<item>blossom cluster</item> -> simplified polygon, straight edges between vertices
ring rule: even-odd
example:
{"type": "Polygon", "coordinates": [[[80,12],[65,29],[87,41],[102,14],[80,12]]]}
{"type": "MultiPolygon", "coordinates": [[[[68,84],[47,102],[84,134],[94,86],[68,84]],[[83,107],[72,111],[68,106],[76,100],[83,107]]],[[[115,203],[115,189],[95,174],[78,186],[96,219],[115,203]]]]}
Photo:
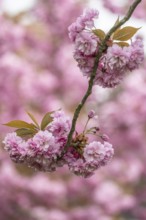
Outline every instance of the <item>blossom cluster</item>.
{"type": "MultiPolygon", "coordinates": [[[[141,63],[143,62],[144,58],[144,54],[143,43],[142,39],[137,37],[133,42],[132,40],[130,44],[126,42],[113,41],[112,36],[106,43],[106,48],[101,57],[99,61],[98,67],[96,73],[94,84],[96,84],[103,87],[112,88],[119,84],[127,71],[131,71],[138,68],[141,63]]],[[[77,19],[74,23],[70,25],[68,29],[69,31],[69,37],[75,46],[74,54],[74,58],[77,62],[80,69],[84,76],[90,77],[94,67],[95,59],[99,50],[100,45],[105,36],[105,33],[99,29],[95,29],[94,23],[94,19],[98,17],[98,11],[92,9],[88,9],[79,17],[77,19]],[[100,30],[100,34],[98,31],[100,30]]]]}
{"type": "MultiPolygon", "coordinates": [[[[55,171],[57,167],[60,167],[64,165],[67,165],[71,171],[77,175],[80,175],[86,177],[93,175],[94,171],[100,167],[106,165],[112,157],[114,152],[112,145],[104,137],[102,138],[103,142],[95,141],[88,143],[88,137],[84,133],[80,134],[76,134],[70,146],[64,154],[64,148],[66,144],[69,131],[71,126],[71,122],[70,118],[65,115],[63,111],[59,110],[52,114],[52,121],[45,130],[40,130],[34,135],[30,138],[23,138],[19,136],[16,132],[8,133],[3,142],[5,146],[4,147],[9,153],[12,160],[17,163],[23,163],[40,171],[45,171],[50,172],[55,171]]],[[[91,112],[88,117],[93,119],[93,112],[91,112]]]]}

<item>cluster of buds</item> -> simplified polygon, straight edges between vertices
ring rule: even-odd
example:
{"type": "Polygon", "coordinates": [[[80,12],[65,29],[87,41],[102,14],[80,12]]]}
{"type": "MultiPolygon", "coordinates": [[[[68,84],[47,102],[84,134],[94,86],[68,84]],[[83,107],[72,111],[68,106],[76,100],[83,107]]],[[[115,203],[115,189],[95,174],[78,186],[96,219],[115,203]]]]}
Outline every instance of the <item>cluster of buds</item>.
{"type": "MultiPolygon", "coordinates": [[[[106,43],[105,48],[101,57],[99,63],[96,73],[94,84],[96,84],[103,87],[112,88],[119,84],[127,71],[131,71],[138,68],[141,63],[143,62],[144,58],[144,52],[143,43],[142,39],[137,37],[133,42],[132,38],[139,28],[128,26],[123,28],[120,28],[114,32],[110,38],[106,43]]],[[[77,62],[80,69],[84,76],[90,78],[94,65],[96,56],[97,56],[99,49],[102,45],[103,40],[104,40],[106,35],[104,31],[100,29],[96,29],[94,23],[94,19],[98,18],[99,12],[93,9],[87,9],[81,16],[77,18],[76,22],[75,22],[68,27],[69,32],[69,36],[71,40],[75,46],[74,54],[74,58],[77,62]]],[[[116,26],[120,22],[118,18],[115,24],[116,26]]]]}
{"type": "Polygon", "coordinates": [[[100,167],[108,163],[112,157],[114,152],[112,145],[108,141],[104,139],[102,134],[98,134],[100,129],[93,128],[87,129],[87,125],[90,119],[94,117],[93,111],[89,113],[87,122],[85,126],[84,131],[79,134],[75,132],[70,146],[68,146],[66,151],[64,152],[65,147],[67,142],[67,138],[71,127],[71,122],[70,118],[65,115],[63,111],[59,110],[52,113],[47,113],[42,120],[41,125],[38,124],[38,123],[32,114],[28,113],[34,123],[28,123],[20,120],[12,121],[6,124],[7,126],[19,128],[14,132],[7,134],[3,142],[5,150],[7,150],[12,160],[17,163],[22,163],[37,170],[42,171],[51,172],[56,170],[56,168],[65,165],[67,165],[71,171],[77,175],[80,175],[84,177],[88,177],[94,174],[94,171],[100,167]],[[93,134],[97,133],[97,136],[101,138],[101,142],[95,141],[89,143],[88,135],[92,133],[93,134]]]}
{"type": "Polygon", "coordinates": [[[85,145],[88,143],[88,139],[87,135],[86,137],[84,133],[78,134],[76,131],[76,134],[72,141],[72,145],[74,148],[77,154],[78,153],[80,155],[82,155],[84,150],[85,145]]]}

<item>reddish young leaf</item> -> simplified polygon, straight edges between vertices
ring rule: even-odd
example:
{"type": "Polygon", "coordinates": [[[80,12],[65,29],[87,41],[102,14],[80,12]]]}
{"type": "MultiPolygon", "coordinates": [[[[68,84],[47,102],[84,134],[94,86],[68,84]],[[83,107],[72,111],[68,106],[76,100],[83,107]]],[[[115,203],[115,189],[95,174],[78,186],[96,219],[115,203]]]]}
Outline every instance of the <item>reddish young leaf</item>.
{"type": "Polygon", "coordinates": [[[21,120],[14,120],[9,122],[3,125],[5,125],[6,126],[18,128],[23,128],[32,129],[36,129],[36,126],[33,124],[31,124],[21,120]]]}
{"type": "Polygon", "coordinates": [[[29,112],[27,110],[27,113],[32,120],[35,124],[38,129],[39,127],[39,125],[37,121],[33,115],[29,112]]]}
{"type": "Polygon", "coordinates": [[[140,28],[135,28],[130,26],[126,26],[128,27],[125,27],[121,29],[114,33],[113,38],[113,40],[124,41],[126,41],[132,38],[134,35],[140,28]]]}
{"type": "Polygon", "coordinates": [[[23,128],[19,128],[21,129],[18,129],[14,132],[16,132],[18,136],[23,137],[28,136],[32,136],[38,131],[36,131],[29,129],[23,128]]]}
{"type": "Polygon", "coordinates": [[[99,37],[100,40],[103,40],[105,37],[105,32],[103,30],[99,29],[92,30],[93,33],[98,37],[99,37]]]}
{"type": "Polygon", "coordinates": [[[126,42],[116,42],[114,43],[120,46],[123,47],[125,46],[128,47],[130,45],[126,42]]]}
{"type": "Polygon", "coordinates": [[[55,111],[50,112],[46,113],[42,120],[41,125],[41,130],[44,130],[48,124],[52,122],[52,119],[51,114],[55,111]]]}

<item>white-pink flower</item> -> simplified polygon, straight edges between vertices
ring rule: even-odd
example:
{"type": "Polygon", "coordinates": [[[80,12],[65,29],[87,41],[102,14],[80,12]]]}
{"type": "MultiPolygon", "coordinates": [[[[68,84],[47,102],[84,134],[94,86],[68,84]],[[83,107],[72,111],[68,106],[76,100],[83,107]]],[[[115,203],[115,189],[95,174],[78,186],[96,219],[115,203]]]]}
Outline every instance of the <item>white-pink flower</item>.
{"type": "Polygon", "coordinates": [[[25,159],[25,158],[27,151],[27,144],[21,137],[17,136],[18,135],[14,132],[10,133],[8,133],[5,138],[3,142],[5,144],[4,149],[8,151],[11,158],[14,162],[18,163],[18,162],[20,163],[24,161],[25,159]]]}
{"type": "Polygon", "coordinates": [[[55,139],[51,132],[50,132],[46,130],[44,131],[39,131],[33,138],[33,142],[37,144],[35,145],[38,145],[40,149],[43,149],[43,151],[47,151],[51,145],[52,146],[55,145],[55,139]]]}
{"type": "Polygon", "coordinates": [[[118,70],[122,71],[120,70],[124,70],[126,69],[126,65],[128,64],[131,53],[131,50],[129,50],[129,47],[123,47],[123,48],[117,45],[118,44],[113,44],[113,46],[108,48],[107,51],[106,55],[105,56],[106,60],[105,64],[105,68],[112,70],[118,70]]]}
{"type": "Polygon", "coordinates": [[[91,163],[89,162],[93,163],[91,162],[97,162],[95,163],[99,162],[104,159],[105,154],[105,150],[104,145],[100,142],[94,141],[92,142],[85,147],[83,156],[84,156],[86,162],[91,163]]]}
{"type": "Polygon", "coordinates": [[[93,28],[94,26],[94,19],[97,19],[99,15],[99,12],[97,10],[93,9],[88,9],[84,10],[84,12],[82,16],[82,21],[85,25],[85,26],[89,28],[93,28]]]}
{"type": "Polygon", "coordinates": [[[90,55],[94,54],[96,52],[98,44],[98,38],[92,33],[83,31],[76,37],[75,44],[75,49],[76,51],[80,51],[83,54],[87,56],[90,55]]]}
{"type": "Polygon", "coordinates": [[[130,71],[131,71],[138,68],[143,62],[144,60],[144,47],[143,42],[141,38],[136,38],[136,40],[132,43],[131,48],[131,54],[129,58],[129,61],[127,65],[130,71]]]}
{"type": "Polygon", "coordinates": [[[56,113],[52,115],[53,119],[53,121],[49,124],[49,128],[48,128],[51,133],[52,131],[52,133],[56,139],[61,137],[64,138],[62,137],[67,137],[68,134],[70,130],[71,122],[70,118],[68,117],[63,113],[61,112],[63,111],[59,111],[59,113],[56,113]]]}

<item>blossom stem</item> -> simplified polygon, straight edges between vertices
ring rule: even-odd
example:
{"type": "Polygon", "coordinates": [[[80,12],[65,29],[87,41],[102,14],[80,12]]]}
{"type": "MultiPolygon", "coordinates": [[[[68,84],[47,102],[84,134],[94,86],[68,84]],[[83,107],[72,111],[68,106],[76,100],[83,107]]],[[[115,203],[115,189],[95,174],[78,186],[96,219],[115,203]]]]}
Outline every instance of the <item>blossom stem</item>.
{"type": "Polygon", "coordinates": [[[85,125],[83,132],[83,135],[85,133],[88,123],[90,119],[89,117],[85,125]]]}
{"type": "Polygon", "coordinates": [[[135,0],[131,6],[130,7],[127,13],[124,17],[124,18],[119,21],[119,23],[113,26],[106,35],[99,48],[95,61],[92,73],[89,81],[87,90],[81,101],[75,110],[73,117],[72,122],[71,128],[68,137],[67,142],[64,148],[64,153],[70,145],[71,143],[73,134],[75,130],[77,120],[82,109],[86,101],[91,94],[92,93],[92,89],[94,84],[94,80],[96,76],[96,72],[98,67],[99,61],[101,57],[103,52],[107,49],[107,45],[106,44],[107,42],[110,38],[113,33],[120,27],[129,20],[129,19],[133,13],[135,9],[142,0],[135,0]]]}

